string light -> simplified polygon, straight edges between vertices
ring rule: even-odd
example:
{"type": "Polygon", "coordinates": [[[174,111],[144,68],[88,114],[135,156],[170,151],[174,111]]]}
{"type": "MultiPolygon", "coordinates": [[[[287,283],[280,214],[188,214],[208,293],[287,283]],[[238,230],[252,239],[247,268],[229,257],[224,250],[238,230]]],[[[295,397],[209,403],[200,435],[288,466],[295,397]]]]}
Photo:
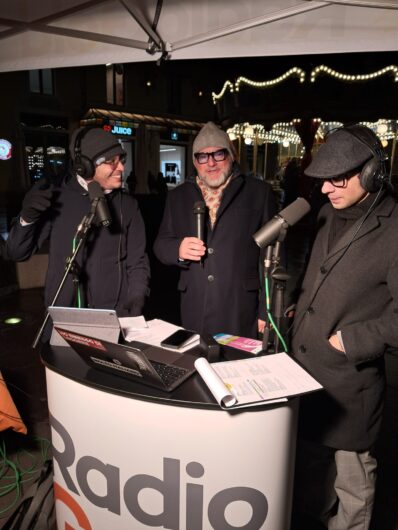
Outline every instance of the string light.
{"type": "Polygon", "coordinates": [[[277,78],[265,81],[255,81],[242,76],[238,77],[234,85],[231,81],[227,80],[224,84],[222,90],[217,94],[214,92],[212,92],[213,103],[216,104],[218,100],[222,98],[229,87],[230,93],[239,92],[239,88],[241,84],[245,84],[252,87],[257,88],[265,88],[276,85],[284,81],[291,76],[295,76],[299,77],[299,80],[302,84],[305,80],[306,73],[301,68],[297,67],[293,67],[277,78]]]}
{"type": "MultiPolygon", "coordinates": [[[[243,138],[244,142],[249,146],[255,139],[258,145],[262,145],[265,143],[281,143],[284,141],[289,142],[289,144],[299,144],[301,141],[299,136],[294,127],[293,122],[280,122],[273,125],[271,131],[266,131],[264,126],[260,124],[250,124],[248,122],[241,124],[236,124],[231,128],[227,130],[227,134],[231,137],[231,135],[243,138]],[[245,142],[248,138],[249,142],[245,142]]],[[[301,120],[295,120],[296,122],[301,120]]]]}
{"type": "Polygon", "coordinates": [[[305,73],[302,69],[297,67],[293,67],[282,75],[274,79],[266,81],[254,81],[242,76],[238,78],[235,84],[235,91],[238,92],[241,82],[255,88],[264,88],[278,84],[284,81],[289,77],[293,75],[299,77],[300,82],[303,83],[305,80],[305,73]]]}
{"type": "Polygon", "coordinates": [[[334,77],[340,80],[354,82],[367,81],[390,73],[394,73],[394,81],[397,82],[398,80],[398,67],[394,65],[390,65],[383,68],[379,70],[369,74],[361,74],[357,75],[345,74],[337,71],[325,65],[320,65],[311,70],[310,81],[315,83],[316,77],[320,74],[326,74],[332,77],[334,77]]]}
{"type": "Polygon", "coordinates": [[[234,86],[232,82],[228,80],[224,83],[222,90],[217,94],[214,92],[212,92],[213,103],[216,104],[217,101],[223,97],[227,89],[229,88],[230,92],[234,92],[234,86]]]}
{"type": "MultiPolygon", "coordinates": [[[[250,144],[245,140],[248,139],[252,142],[256,141],[258,146],[264,143],[276,143],[295,144],[301,144],[301,140],[299,135],[296,130],[295,125],[301,121],[298,117],[289,122],[279,122],[274,124],[271,130],[266,131],[264,126],[260,124],[251,124],[247,123],[236,124],[231,128],[226,131],[231,139],[242,138],[245,143],[250,144]]],[[[398,129],[398,120],[379,119],[377,122],[360,122],[360,124],[370,128],[379,137],[381,141],[388,141],[394,138],[398,129]]],[[[311,121],[318,124],[316,135],[317,142],[323,141],[326,135],[335,129],[343,127],[344,123],[337,121],[324,122],[321,118],[315,118],[311,121]]]]}
{"type": "MultiPolygon", "coordinates": [[[[222,90],[218,93],[212,92],[213,103],[216,104],[224,95],[228,88],[230,93],[239,92],[240,85],[244,84],[254,88],[267,88],[281,83],[291,76],[298,76],[300,83],[304,83],[306,76],[306,72],[298,66],[293,67],[277,78],[265,81],[255,81],[242,76],[238,77],[235,84],[229,80],[225,81],[222,90]]],[[[384,75],[393,74],[395,82],[398,82],[398,66],[394,65],[390,65],[369,74],[346,74],[335,70],[325,65],[318,65],[311,71],[310,78],[310,82],[314,83],[318,75],[325,74],[343,81],[358,82],[368,81],[384,75]]]]}

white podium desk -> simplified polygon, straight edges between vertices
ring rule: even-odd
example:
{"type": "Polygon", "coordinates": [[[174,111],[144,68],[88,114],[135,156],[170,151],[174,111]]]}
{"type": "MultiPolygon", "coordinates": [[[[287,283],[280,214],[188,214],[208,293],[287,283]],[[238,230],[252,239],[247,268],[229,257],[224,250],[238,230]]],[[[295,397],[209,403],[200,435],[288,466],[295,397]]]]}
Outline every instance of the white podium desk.
{"type": "Polygon", "coordinates": [[[197,373],[171,394],[89,368],[70,347],[45,347],[41,355],[46,368],[48,399],[51,418],[54,465],[54,483],[58,530],[136,530],[152,528],[164,528],[174,530],[260,530],[289,530],[290,522],[297,421],[298,398],[276,405],[256,407],[227,413],[219,408],[197,373]]]}

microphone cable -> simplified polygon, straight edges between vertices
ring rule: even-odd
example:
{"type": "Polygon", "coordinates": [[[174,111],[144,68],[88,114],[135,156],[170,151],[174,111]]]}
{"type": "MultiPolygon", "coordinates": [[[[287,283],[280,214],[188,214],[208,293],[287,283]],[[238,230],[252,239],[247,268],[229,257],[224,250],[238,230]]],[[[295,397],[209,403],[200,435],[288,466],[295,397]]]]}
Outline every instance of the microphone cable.
{"type": "Polygon", "coordinates": [[[288,353],[288,348],[286,343],[282,335],[275,322],[271,313],[270,300],[269,280],[267,276],[265,279],[265,283],[266,305],[266,311],[268,319],[268,320],[272,325],[272,327],[274,331],[277,335],[284,348],[284,352],[288,353]]]}

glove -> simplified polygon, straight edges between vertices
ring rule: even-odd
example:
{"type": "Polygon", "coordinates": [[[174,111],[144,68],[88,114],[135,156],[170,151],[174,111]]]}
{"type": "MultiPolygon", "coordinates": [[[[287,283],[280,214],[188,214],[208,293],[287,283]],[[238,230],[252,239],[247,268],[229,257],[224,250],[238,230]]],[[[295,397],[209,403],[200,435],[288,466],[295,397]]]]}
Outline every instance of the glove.
{"type": "Polygon", "coordinates": [[[27,192],[23,200],[22,206],[21,215],[22,220],[28,223],[32,223],[38,220],[43,212],[47,210],[51,205],[51,200],[53,193],[52,189],[47,187],[46,190],[40,187],[34,186],[27,192]]]}

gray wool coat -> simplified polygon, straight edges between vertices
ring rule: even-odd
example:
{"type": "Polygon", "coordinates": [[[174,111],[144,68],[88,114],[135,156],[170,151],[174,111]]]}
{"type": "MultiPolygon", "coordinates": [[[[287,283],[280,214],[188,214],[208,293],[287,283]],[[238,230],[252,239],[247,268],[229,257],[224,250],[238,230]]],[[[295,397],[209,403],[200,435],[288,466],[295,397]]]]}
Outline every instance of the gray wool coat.
{"type": "Polygon", "coordinates": [[[302,397],[300,415],[302,436],[330,447],[352,451],[362,451],[370,449],[376,441],[381,421],[385,386],[384,355],[387,348],[398,348],[398,205],[393,197],[386,195],[366,220],[350,245],[353,230],[344,235],[328,253],[328,236],[333,216],[333,208],[329,203],[323,207],[319,216],[320,228],[315,241],[296,310],[292,339],[292,352],[296,359],[324,386],[325,390],[302,397]],[[337,330],[341,331],[346,354],[334,349],[327,341],[337,330]]]}

